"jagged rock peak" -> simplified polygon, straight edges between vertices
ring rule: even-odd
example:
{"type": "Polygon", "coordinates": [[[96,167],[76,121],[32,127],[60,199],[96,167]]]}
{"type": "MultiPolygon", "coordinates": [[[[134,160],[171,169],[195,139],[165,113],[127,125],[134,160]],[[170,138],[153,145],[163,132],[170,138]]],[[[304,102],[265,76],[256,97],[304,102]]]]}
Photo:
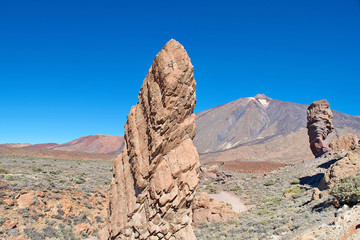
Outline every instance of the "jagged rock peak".
{"type": "Polygon", "coordinates": [[[157,55],[144,81],[139,94],[139,102],[131,108],[125,127],[125,142],[123,151],[114,164],[114,176],[110,188],[109,223],[98,235],[100,239],[130,239],[196,239],[191,226],[192,218],[192,203],[198,183],[199,157],[192,141],[195,135],[195,116],[193,112],[196,100],[195,87],[196,83],[193,74],[193,67],[185,50],[181,44],[171,39],[157,55]]]}
{"type": "Polygon", "coordinates": [[[307,110],[307,126],[309,138],[310,146],[312,152],[317,158],[326,152],[331,151],[331,149],[325,141],[328,136],[334,129],[332,122],[333,114],[330,108],[328,101],[324,99],[320,100],[314,102],[310,104],[307,110]]]}

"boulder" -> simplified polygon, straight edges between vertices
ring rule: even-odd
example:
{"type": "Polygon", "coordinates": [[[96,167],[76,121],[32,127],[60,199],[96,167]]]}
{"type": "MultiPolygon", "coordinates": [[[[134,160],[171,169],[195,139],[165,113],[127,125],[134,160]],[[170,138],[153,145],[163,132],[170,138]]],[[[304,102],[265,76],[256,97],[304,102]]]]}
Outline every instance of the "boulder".
{"type": "Polygon", "coordinates": [[[347,153],[347,155],[336,162],[329,167],[320,183],[320,187],[319,185],[320,190],[327,190],[331,191],[338,182],[343,178],[356,176],[360,171],[360,148],[356,149],[347,153]]]}
{"type": "Polygon", "coordinates": [[[195,116],[193,112],[196,101],[195,87],[196,83],[193,74],[193,67],[185,50],[181,44],[171,39],[157,55],[144,81],[139,94],[139,102],[130,109],[125,126],[125,142],[122,154],[115,160],[113,170],[113,178],[109,193],[110,202],[109,207],[109,218],[107,226],[99,232],[98,237],[104,239],[195,239],[191,224],[192,220],[192,204],[198,183],[198,174],[200,166],[198,154],[192,140],[195,135],[195,116]]]}
{"type": "Polygon", "coordinates": [[[18,208],[20,209],[24,208],[29,207],[33,204],[36,197],[32,191],[29,192],[25,194],[20,195],[18,199],[17,200],[18,208]]]}
{"type": "Polygon", "coordinates": [[[316,101],[309,105],[307,112],[307,126],[310,145],[311,150],[315,157],[319,157],[326,152],[332,151],[331,150],[326,141],[325,141],[328,136],[334,129],[332,122],[333,114],[330,108],[330,106],[326,99],[316,101]]]}
{"type": "Polygon", "coordinates": [[[354,150],[358,145],[359,147],[359,139],[356,135],[352,133],[349,133],[345,135],[333,140],[330,145],[331,149],[334,151],[338,151],[342,150],[349,151],[354,150]]]}
{"type": "Polygon", "coordinates": [[[225,222],[236,219],[238,217],[238,213],[232,210],[230,205],[223,202],[219,202],[215,200],[210,196],[204,192],[195,197],[193,208],[193,224],[196,228],[202,224],[207,224],[213,222],[225,222]]]}

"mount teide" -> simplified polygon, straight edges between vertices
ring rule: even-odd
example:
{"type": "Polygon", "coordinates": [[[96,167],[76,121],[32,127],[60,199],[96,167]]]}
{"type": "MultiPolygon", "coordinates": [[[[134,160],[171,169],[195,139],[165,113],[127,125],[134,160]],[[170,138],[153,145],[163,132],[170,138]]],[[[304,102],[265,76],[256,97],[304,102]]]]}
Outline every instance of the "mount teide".
{"type": "MultiPolygon", "coordinates": [[[[262,94],[259,94],[254,97],[242,98],[232,102],[209,109],[198,113],[196,118],[197,128],[197,132],[194,143],[198,151],[203,162],[208,162],[219,161],[223,162],[246,161],[268,161],[285,163],[289,163],[312,157],[309,147],[306,125],[306,115],[307,105],[300,104],[272,99],[262,94]]],[[[360,135],[360,119],[356,116],[345,114],[334,110],[334,125],[336,129],[336,135],[340,136],[350,132],[360,135]]]]}

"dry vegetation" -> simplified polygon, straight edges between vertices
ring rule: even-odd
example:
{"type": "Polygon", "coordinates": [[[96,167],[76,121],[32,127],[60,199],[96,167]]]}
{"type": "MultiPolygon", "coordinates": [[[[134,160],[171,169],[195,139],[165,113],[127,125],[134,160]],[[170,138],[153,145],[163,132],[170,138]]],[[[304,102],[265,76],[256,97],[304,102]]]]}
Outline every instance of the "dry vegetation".
{"type": "Polygon", "coordinates": [[[43,239],[47,238],[58,239],[78,239],[96,235],[97,231],[105,224],[108,203],[106,192],[112,176],[112,161],[99,161],[77,160],[14,156],[0,156],[0,186],[1,190],[0,199],[0,238],[7,239],[11,236],[21,239],[43,239]]]}
{"type": "Polygon", "coordinates": [[[81,152],[53,150],[46,149],[40,148],[31,148],[9,147],[0,147],[0,156],[16,156],[31,157],[35,157],[54,159],[67,159],[88,160],[92,160],[113,161],[116,157],[116,155],[104,154],[98,154],[81,152]]]}
{"type": "MultiPolygon", "coordinates": [[[[96,234],[104,225],[106,221],[108,201],[107,196],[107,191],[112,175],[112,161],[104,161],[76,160],[15,156],[0,156],[0,238],[8,240],[11,236],[20,239],[79,239],[94,238],[96,234]]],[[[312,227],[325,223],[330,223],[336,209],[331,205],[327,204],[333,197],[317,200],[311,200],[314,186],[319,182],[322,173],[328,166],[329,159],[307,161],[293,166],[286,166],[269,174],[249,173],[239,173],[220,170],[220,177],[214,180],[202,179],[199,186],[199,192],[215,193],[221,191],[230,191],[236,194],[251,209],[246,212],[239,214],[238,218],[224,223],[216,223],[204,224],[194,230],[198,240],[216,239],[291,239],[296,235],[312,227]]]]}

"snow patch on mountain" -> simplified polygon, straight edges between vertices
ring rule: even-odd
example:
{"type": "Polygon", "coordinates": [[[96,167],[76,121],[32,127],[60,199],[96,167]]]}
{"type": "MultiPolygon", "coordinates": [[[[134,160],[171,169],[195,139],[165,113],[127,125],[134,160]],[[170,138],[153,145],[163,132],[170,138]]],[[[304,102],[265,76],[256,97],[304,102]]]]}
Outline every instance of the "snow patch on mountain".
{"type": "Polygon", "coordinates": [[[265,108],[269,105],[269,101],[268,101],[264,99],[258,99],[258,100],[265,108]]]}

